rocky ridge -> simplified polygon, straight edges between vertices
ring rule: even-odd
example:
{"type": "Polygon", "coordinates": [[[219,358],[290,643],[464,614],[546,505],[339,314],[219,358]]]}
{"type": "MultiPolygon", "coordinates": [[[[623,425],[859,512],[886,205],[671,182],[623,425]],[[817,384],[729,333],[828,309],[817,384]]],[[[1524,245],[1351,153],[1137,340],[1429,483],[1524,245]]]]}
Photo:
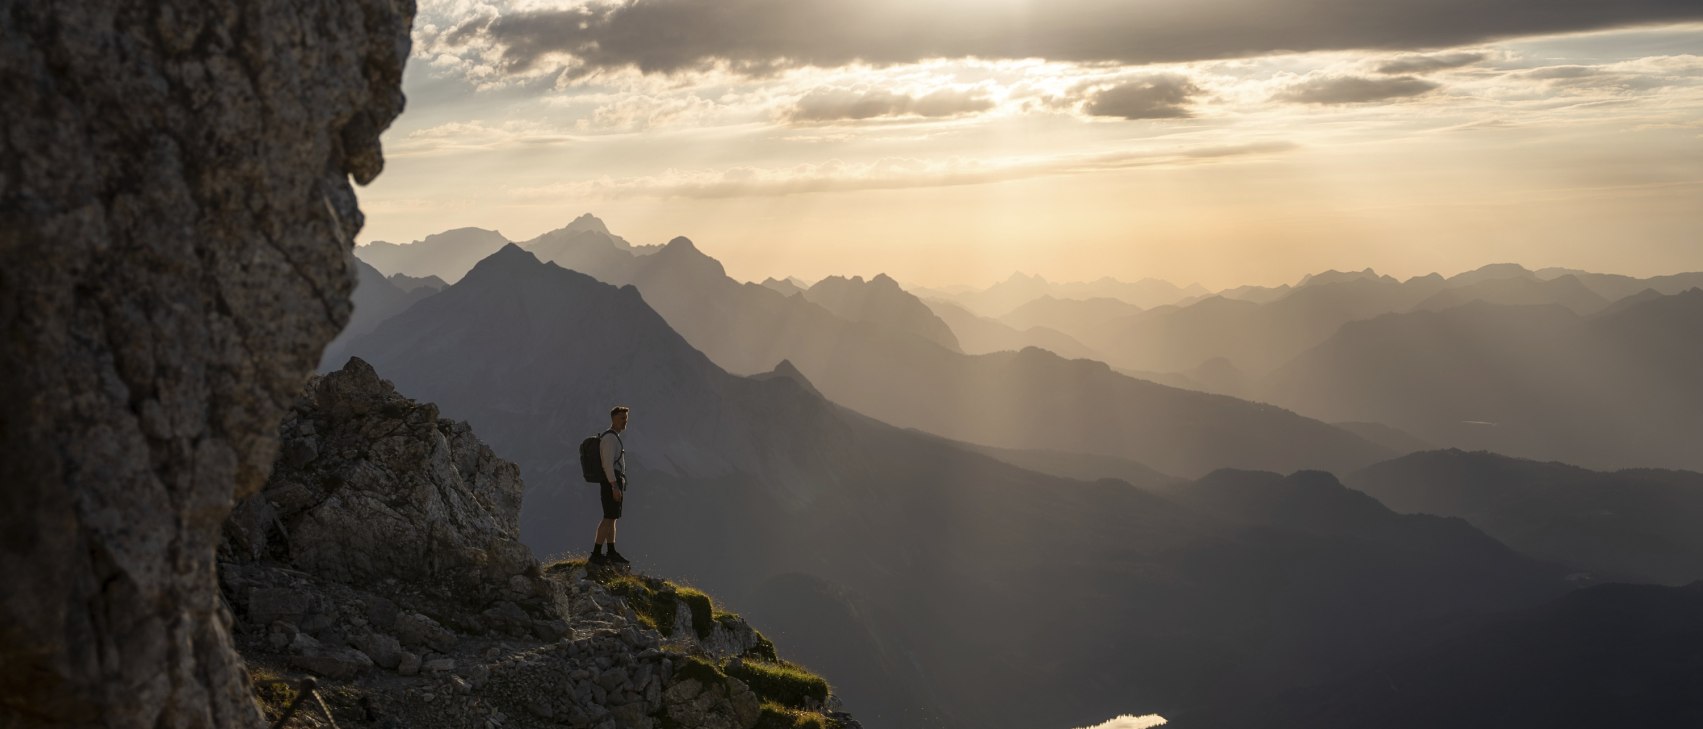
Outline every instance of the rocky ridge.
{"type": "Polygon", "coordinates": [[[595,729],[854,727],[824,681],[781,659],[761,634],[696,590],[658,579],[566,560],[542,566],[516,538],[522,484],[515,466],[493,455],[463,423],[440,418],[435,406],[408,401],[363,361],[353,358],[343,369],[313,380],[284,422],[279,462],[262,492],[239,505],[226,525],[220,565],[221,590],[233,613],[232,633],[255,678],[261,703],[274,719],[292,695],[289,681],[316,675],[339,727],[568,727],[595,729]]]}

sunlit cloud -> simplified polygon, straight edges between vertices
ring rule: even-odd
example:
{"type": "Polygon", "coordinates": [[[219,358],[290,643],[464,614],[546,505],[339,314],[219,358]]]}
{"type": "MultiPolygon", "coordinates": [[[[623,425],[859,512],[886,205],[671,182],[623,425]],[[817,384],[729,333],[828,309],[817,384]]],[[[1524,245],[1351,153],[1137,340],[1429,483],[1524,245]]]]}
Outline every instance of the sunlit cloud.
{"type": "Polygon", "coordinates": [[[714,198],[791,195],[818,192],[916,188],[988,184],[1051,175],[1071,175],[1145,167],[1196,165],[1235,158],[1266,156],[1291,151],[1295,145],[1284,142],[1259,143],[1051,157],[997,159],[979,158],[951,159],[885,158],[871,162],[851,163],[838,160],[779,168],[741,167],[724,170],[672,170],[660,175],[597,179],[509,189],[508,194],[515,199],[548,202],[564,199],[653,197],[714,198]]]}

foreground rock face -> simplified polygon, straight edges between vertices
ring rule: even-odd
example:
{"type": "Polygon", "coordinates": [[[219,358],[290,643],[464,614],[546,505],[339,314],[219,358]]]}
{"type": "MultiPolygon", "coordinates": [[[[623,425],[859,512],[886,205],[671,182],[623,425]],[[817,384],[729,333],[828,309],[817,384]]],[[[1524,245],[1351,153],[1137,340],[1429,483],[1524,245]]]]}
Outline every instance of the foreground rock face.
{"type": "MultiPolygon", "coordinates": [[[[236,508],[226,525],[219,570],[224,596],[234,610],[236,643],[259,678],[271,680],[318,676],[341,726],[652,728],[744,729],[801,726],[848,729],[857,725],[847,717],[826,713],[832,700],[826,683],[780,661],[773,645],[737,616],[717,611],[707,595],[663,581],[569,562],[542,568],[517,538],[522,485],[516,466],[495,456],[463,423],[439,418],[436,407],[407,400],[362,360],[352,358],[343,369],[313,380],[283,423],[281,456],[265,488],[236,508]]],[[[270,719],[285,698],[262,685],[270,719]]]]}
{"type": "Polygon", "coordinates": [[[0,11],[0,389],[0,673],[0,726],[242,727],[259,720],[220,614],[212,559],[221,524],[235,501],[259,488],[274,457],[277,424],[325,345],[348,318],[351,240],[362,222],[349,181],[370,182],[383,166],[377,137],[402,108],[400,81],[413,13],[413,0],[109,0],[92,2],[6,2],[0,11]]]}

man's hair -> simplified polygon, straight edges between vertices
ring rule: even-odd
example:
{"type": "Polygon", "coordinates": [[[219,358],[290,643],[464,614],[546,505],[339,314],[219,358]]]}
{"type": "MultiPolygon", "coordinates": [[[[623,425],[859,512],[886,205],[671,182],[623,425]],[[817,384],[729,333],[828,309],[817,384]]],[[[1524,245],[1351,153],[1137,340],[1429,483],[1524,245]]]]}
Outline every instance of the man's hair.
{"type": "Polygon", "coordinates": [[[610,410],[610,417],[613,418],[620,414],[629,412],[631,410],[626,406],[616,406],[610,410]]]}

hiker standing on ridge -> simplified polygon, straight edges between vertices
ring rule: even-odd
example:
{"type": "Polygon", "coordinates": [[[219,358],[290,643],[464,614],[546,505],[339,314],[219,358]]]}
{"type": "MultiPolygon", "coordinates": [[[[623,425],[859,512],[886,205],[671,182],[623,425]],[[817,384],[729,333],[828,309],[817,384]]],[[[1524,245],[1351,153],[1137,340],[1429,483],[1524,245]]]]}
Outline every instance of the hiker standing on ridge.
{"type": "Polygon", "coordinates": [[[613,564],[625,565],[631,563],[616,550],[616,522],[621,517],[625,491],[627,487],[624,456],[624,445],[620,433],[624,431],[628,422],[630,409],[624,406],[617,406],[610,411],[611,427],[599,436],[599,447],[601,471],[600,496],[603,517],[596,530],[595,545],[588,562],[595,565],[613,564]],[[607,544],[607,555],[603,552],[607,544]]]}

